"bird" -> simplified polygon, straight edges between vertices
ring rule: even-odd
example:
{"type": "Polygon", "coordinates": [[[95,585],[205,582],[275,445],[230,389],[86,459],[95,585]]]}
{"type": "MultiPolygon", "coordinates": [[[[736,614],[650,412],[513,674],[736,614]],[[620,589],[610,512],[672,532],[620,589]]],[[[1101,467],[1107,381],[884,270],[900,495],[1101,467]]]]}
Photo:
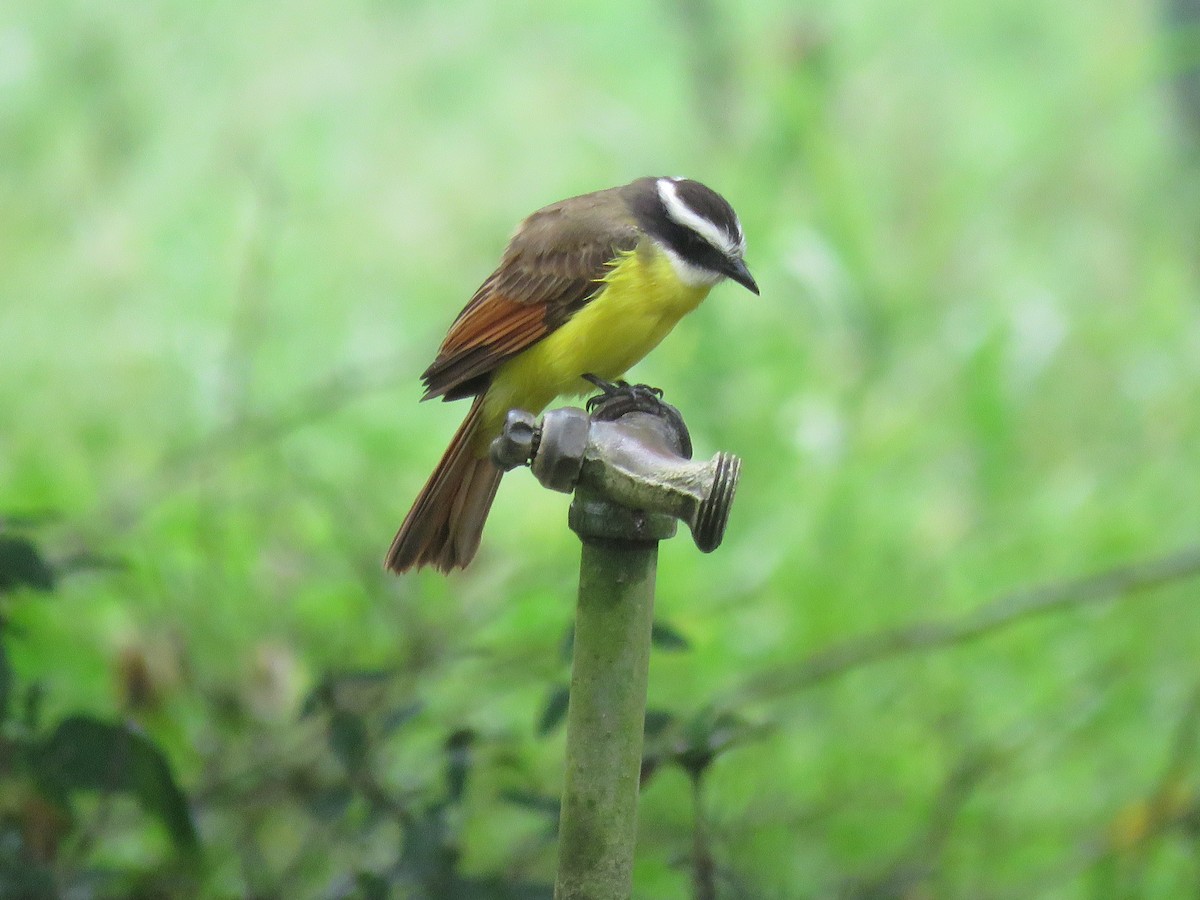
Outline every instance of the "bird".
{"type": "Polygon", "coordinates": [[[474,557],[503,472],[489,458],[490,443],[500,434],[509,409],[522,409],[536,415],[558,397],[587,395],[598,381],[614,382],[661,342],[683,316],[696,308],[716,284],[728,278],[757,295],[760,291],[744,260],[746,238],[737,214],[721,195],[697,181],[679,177],[653,176],[559,201],[535,211],[519,224],[494,271],[485,279],[451,325],[431,365],[423,372],[424,400],[474,398],[464,420],[403,521],[387,553],[384,567],[398,574],[428,566],[443,572],[466,566],[474,557]]]}

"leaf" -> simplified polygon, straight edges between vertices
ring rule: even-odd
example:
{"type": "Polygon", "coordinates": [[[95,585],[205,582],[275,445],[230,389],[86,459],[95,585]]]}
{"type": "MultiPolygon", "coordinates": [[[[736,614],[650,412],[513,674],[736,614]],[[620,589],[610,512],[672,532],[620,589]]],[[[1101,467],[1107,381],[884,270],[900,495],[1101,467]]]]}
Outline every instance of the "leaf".
{"type": "MultiPolygon", "coordinates": [[[[423,815],[406,824],[401,855],[396,867],[397,872],[413,881],[429,887],[442,887],[455,881],[459,852],[451,842],[445,821],[444,808],[441,804],[436,804],[425,811],[423,815]]],[[[445,890],[431,896],[445,897],[445,890]]]]}
{"type": "Polygon", "coordinates": [[[536,813],[552,816],[556,818],[560,815],[560,798],[542,795],[535,792],[514,789],[501,792],[500,797],[504,801],[536,813]]]}
{"type": "Polygon", "coordinates": [[[645,715],[643,753],[640,770],[639,783],[643,788],[666,761],[673,758],[673,743],[678,724],[676,717],[668,711],[657,709],[648,709],[645,715]]]}
{"type": "Polygon", "coordinates": [[[527,881],[506,881],[496,875],[484,878],[473,878],[460,881],[455,884],[452,894],[445,900],[553,900],[554,891],[552,886],[527,881]]]}
{"type": "Polygon", "coordinates": [[[27,900],[54,900],[62,896],[50,869],[29,859],[24,853],[23,839],[18,826],[14,823],[0,832],[0,839],[7,850],[0,850],[0,897],[27,900]]]}
{"type": "Polygon", "coordinates": [[[660,650],[670,652],[678,652],[690,650],[692,645],[683,634],[670,624],[656,619],[652,624],[651,639],[652,645],[660,650]]]}
{"type": "Polygon", "coordinates": [[[40,527],[61,521],[62,517],[60,512],[54,509],[44,508],[42,509],[31,509],[16,513],[0,513],[0,528],[25,529],[40,527]]]}
{"type": "Polygon", "coordinates": [[[673,714],[665,710],[651,709],[645,713],[644,735],[646,739],[652,739],[658,736],[668,728],[674,722],[675,718],[673,714]]]}
{"type": "Polygon", "coordinates": [[[40,730],[42,708],[45,692],[44,686],[39,682],[33,682],[27,686],[21,710],[21,722],[31,733],[40,730]]]}
{"type": "Polygon", "coordinates": [[[351,776],[361,772],[366,764],[368,752],[368,736],[366,724],[361,716],[344,710],[336,710],[330,714],[329,729],[329,743],[332,751],[351,776]]]}
{"type": "Polygon", "coordinates": [[[659,770],[662,764],[662,757],[655,755],[647,755],[642,758],[639,773],[639,788],[644,788],[659,770]]]}
{"type": "Polygon", "coordinates": [[[332,707],[333,698],[332,689],[328,681],[323,680],[316,685],[304,698],[301,703],[299,716],[302,720],[310,717],[319,711],[332,707]]]}
{"type": "Polygon", "coordinates": [[[32,542],[25,538],[7,534],[0,534],[0,593],[11,592],[23,586],[42,591],[53,591],[55,584],[55,573],[32,542]]]}
{"type": "Polygon", "coordinates": [[[358,900],[387,900],[391,895],[390,887],[386,879],[376,873],[360,872],[355,878],[357,891],[353,896],[358,900]]]}
{"type": "Polygon", "coordinates": [[[5,646],[0,642],[0,723],[7,721],[9,716],[14,683],[13,673],[5,646]]]}
{"type": "Polygon", "coordinates": [[[131,567],[127,560],[121,557],[96,553],[89,551],[83,551],[59,560],[57,567],[60,574],[103,571],[114,572],[128,571],[131,567]]]}
{"type": "Polygon", "coordinates": [[[573,658],[573,654],[575,638],[575,632],[574,623],[568,626],[560,646],[560,657],[565,662],[571,662],[573,658]]]}
{"type": "Polygon", "coordinates": [[[145,811],[163,824],[178,849],[190,851],[197,850],[198,840],[186,797],[176,782],[165,753],[147,736],[124,723],[109,723],[88,716],[76,715],[64,719],[47,739],[30,748],[29,764],[43,793],[51,800],[67,806],[72,794],[82,791],[131,794],[145,811]]]}
{"type": "Polygon", "coordinates": [[[537,728],[538,737],[545,737],[557,728],[563,722],[569,707],[569,687],[565,685],[559,685],[552,690],[544,704],[537,728]]]}
{"type": "Polygon", "coordinates": [[[341,820],[353,798],[353,793],[350,787],[344,784],[340,784],[329,787],[319,789],[310,794],[307,799],[307,806],[310,813],[319,820],[328,823],[341,820]]]}
{"type": "Polygon", "coordinates": [[[700,778],[710,765],[728,748],[748,735],[752,731],[745,721],[732,713],[722,712],[718,713],[711,709],[705,709],[696,715],[688,724],[682,739],[672,755],[672,761],[681,767],[693,778],[700,778]]]}
{"type": "Polygon", "coordinates": [[[301,703],[300,718],[306,718],[321,710],[352,708],[362,711],[378,703],[381,694],[396,674],[394,669],[367,669],[325,673],[301,703]]]}
{"type": "Polygon", "coordinates": [[[469,729],[459,729],[448,737],[445,744],[447,795],[451,803],[459,802],[464,792],[472,761],[471,749],[475,739],[475,733],[469,729]]]}
{"type": "Polygon", "coordinates": [[[352,697],[361,692],[373,692],[386,685],[396,677],[396,671],[393,667],[382,669],[368,669],[352,670],[329,673],[326,677],[326,681],[338,692],[346,692],[352,697]]]}
{"type": "Polygon", "coordinates": [[[380,733],[385,736],[390,735],[402,727],[418,715],[423,709],[423,704],[419,701],[414,701],[397,709],[384,716],[380,723],[380,733]]]}

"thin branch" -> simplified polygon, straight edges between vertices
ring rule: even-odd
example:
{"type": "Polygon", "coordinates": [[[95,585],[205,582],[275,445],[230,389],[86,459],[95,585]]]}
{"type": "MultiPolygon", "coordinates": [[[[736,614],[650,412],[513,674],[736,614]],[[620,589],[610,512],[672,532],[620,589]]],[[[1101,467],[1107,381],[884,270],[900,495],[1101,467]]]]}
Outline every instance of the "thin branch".
{"type": "Polygon", "coordinates": [[[1146,858],[1145,853],[1157,841],[1181,828],[1187,829],[1200,813],[1200,801],[1187,786],[1189,776],[1195,768],[1195,752],[1200,741],[1200,682],[1196,682],[1190,693],[1170,741],[1162,770],[1152,789],[1144,799],[1127,804],[1123,810],[1062,860],[1016,887],[996,895],[997,897],[1022,898],[1063,892],[1065,886],[1105,863],[1112,862],[1117,866],[1110,878],[1136,881],[1146,858]],[[1122,829],[1122,816],[1128,816],[1128,824],[1122,829]]]}
{"type": "Polygon", "coordinates": [[[873,898],[923,896],[940,869],[945,849],[961,811],[984,779],[991,773],[997,758],[995,754],[982,749],[970,749],[950,772],[933,800],[927,821],[897,858],[871,877],[844,885],[840,895],[849,898],[873,898]]]}
{"type": "Polygon", "coordinates": [[[693,900],[716,900],[716,867],[710,841],[703,786],[703,772],[698,772],[691,776],[694,815],[693,836],[692,870],[693,900]]]}
{"type": "Polygon", "coordinates": [[[175,493],[190,482],[199,480],[224,463],[227,458],[275,444],[294,432],[335,414],[372,393],[391,389],[411,376],[411,363],[396,358],[346,366],[297,391],[293,397],[269,413],[241,415],[192,442],[164,454],[155,474],[141,480],[153,486],[141,496],[119,495],[94,512],[93,517],[109,523],[109,529],[126,530],[134,526],[156,502],[175,493]]]}
{"type": "Polygon", "coordinates": [[[797,665],[751,678],[748,690],[757,696],[771,696],[802,690],[865,665],[897,657],[964,643],[987,636],[1013,625],[1045,614],[1125,598],[1178,581],[1200,576],[1200,546],[1192,546],[1169,555],[1112,569],[1106,572],[1078,579],[1058,582],[1006,594],[961,617],[942,621],[920,622],[852,639],[810,656],[797,665]]]}
{"type": "Polygon", "coordinates": [[[1183,782],[1195,766],[1197,749],[1200,744],[1200,681],[1193,688],[1179,721],[1167,759],[1155,793],[1156,797],[1163,800],[1183,782]]]}

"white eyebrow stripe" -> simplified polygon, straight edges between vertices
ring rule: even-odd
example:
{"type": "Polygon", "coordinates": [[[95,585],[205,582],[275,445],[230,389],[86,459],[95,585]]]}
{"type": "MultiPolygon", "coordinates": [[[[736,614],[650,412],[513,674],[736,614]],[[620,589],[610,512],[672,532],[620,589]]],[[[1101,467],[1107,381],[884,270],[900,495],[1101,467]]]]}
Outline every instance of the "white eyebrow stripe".
{"type": "MultiPolygon", "coordinates": [[[[657,184],[658,192],[670,218],[680,225],[689,228],[697,233],[714,247],[728,256],[739,254],[744,246],[744,239],[734,242],[724,231],[709,220],[699,215],[686,205],[680,196],[672,179],[660,178],[657,184]]],[[[741,237],[739,223],[739,237],[741,237]]]]}

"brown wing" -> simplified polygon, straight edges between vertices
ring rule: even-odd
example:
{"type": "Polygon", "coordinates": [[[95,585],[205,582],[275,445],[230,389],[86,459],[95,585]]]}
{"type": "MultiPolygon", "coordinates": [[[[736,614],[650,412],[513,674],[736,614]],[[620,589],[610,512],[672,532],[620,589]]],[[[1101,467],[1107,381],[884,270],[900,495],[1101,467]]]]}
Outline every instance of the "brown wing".
{"type": "Polygon", "coordinates": [[[616,188],[555,203],[531,215],[524,221],[507,247],[500,267],[485,281],[453,323],[434,361],[422,375],[426,390],[423,400],[441,396],[449,400],[482,393],[496,367],[559,327],[596,295],[610,261],[620,253],[635,248],[640,234],[616,188]]]}

